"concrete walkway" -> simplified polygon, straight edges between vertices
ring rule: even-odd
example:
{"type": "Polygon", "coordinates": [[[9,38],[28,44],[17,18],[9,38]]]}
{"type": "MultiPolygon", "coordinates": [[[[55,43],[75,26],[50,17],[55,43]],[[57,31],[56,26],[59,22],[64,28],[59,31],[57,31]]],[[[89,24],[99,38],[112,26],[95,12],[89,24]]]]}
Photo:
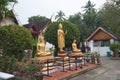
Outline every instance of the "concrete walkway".
{"type": "Polygon", "coordinates": [[[96,69],[92,70],[80,75],[75,77],[69,80],[120,80],[120,60],[111,60],[107,57],[101,57],[102,66],[96,69]]]}

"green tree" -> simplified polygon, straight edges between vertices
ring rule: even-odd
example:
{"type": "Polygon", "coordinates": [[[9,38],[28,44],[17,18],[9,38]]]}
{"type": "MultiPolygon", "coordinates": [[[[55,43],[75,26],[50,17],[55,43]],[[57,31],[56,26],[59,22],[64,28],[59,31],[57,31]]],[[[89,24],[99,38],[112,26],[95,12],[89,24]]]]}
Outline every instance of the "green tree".
{"type": "Polygon", "coordinates": [[[68,21],[69,21],[77,25],[77,26],[80,30],[80,26],[82,25],[81,13],[76,13],[78,14],[71,15],[69,16],[68,21]]]}
{"type": "Polygon", "coordinates": [[[42,16],[36,15],[38,16],[33,16],[29,17],[28,22],[30,23],[39,22],[43,22],[48,20],[49,19],[44,16],[42,16]]]}
{"type": "Polygon", "coordinates": [[[75,24],[75,26],[76,24],[79,30],[80,30],[81,34],[80,37],[81,35],[81,39],[80,40],[84,39],[83,40],[87,38],[88,36],[88,29],[82,18],[82,15],[79,13],[72,15],[69,16],[68,21],[69,21],[75,24]]]}
{"type": "MultiPolygon", "coordinates": [[[[64,22],[61,22],[63,26],[63,30],[66,31],[67,31],[67,33],[65,37],[65,47],[68,48],[69,47],[70,48],[75,37],[78,43],[80,40],[80,32],[76,25],[73,24],[73,23],[66,21],[62,21],[64,22]]],[[[57,41],[58,37],[57,39],[57,33],[59,22],[52,22],[54,23],[50,24],[48,28],[47,28],[44,36],[45,36],[46,41],[54,45],[55,45],[55,49],[58,50],[58,39],[57,41]]]]}
{"type": "Polygon", "coordinates": [[[7,25],[9,26],[5,25],[7,26],[0,27],[0,38],[1,36],[0,41],[0,48],[3,52],[3,55],[8,56],[12,56],[14,55],[17,59],[21,60],[23,58],[24,54],[24,50],[28,49],[32,49],[33,43],[33,39],[31,35],[30,31],[23,27],[16,25],[7,25]]]}
{"type": "MultiPolygon", "coordinates": [[[[77,25],[77,26],[80,31],[80,41],[82,44],[81,45],[83,46],[80,46],[83,52],[85,52],[85,50],[84,46],[85,48],[84,41],[88,36],[88,32],[87,28],[83,22],[81,13],[76,13],[78,14],[71,15],[68,19],[68,20],[76,25],[77,25]]],[[[79,42],[79,44],[80,44],[80,43],[79,42]]]]}
{"type": "MultiPolygon", "coordinates": [[[[95,8],[94,9],[95,4],[91,3],[91,1],[89,0],[85,6],[84,7],[84,11],[85,13],[83,15],[83,22],[88,30],[87,33],[88,35],[92,34],[94,30],[95,30],[97,26],[96,25],[96,18],[97,14],[95,8]]],[[[87,35],[87,37],[88,37],[88,36],[87,35]]]]}
{"type": "Polygon", "coordinates": [[[57,16],[56,14],[55,19],[59,22],[66,20],[65,19],[65,14],[60,10],[61,11],[57,12],[57,16]]]}
{"type": "Polygon", "coordinates": [[[95,4],[91,3],[91,1],[89,0],[85,6],[84,5],[85,10],[84,8],[85,14],[90,14],[95,13],[95,7],[94,9],[95,4]]]}
{"type": "Polygon", "coordinates": [[[13,9],[14,6],[16,2],[17,4],[17,0],[0,0],[0,21],[4,20],[2,19],[8,17],[9,17],[11,13],[11,12],[8,8],[9,4],[10,6],[11,4],[13,9]],[[12,5],[12,4],[13,4],[14,5],[12,5]]]}
{"type": "Polygon", "coordinates": [[[101,16],[102,22],[104,27],[111,31],[119,37],[120,37],[120,28],[119,30],[120,26],[120,13],[119,15],[120,11],[120,5],[119,0],[109,0],[109,1],[105,3],[104,7],[99,11],[99,15],[101,16]]]}

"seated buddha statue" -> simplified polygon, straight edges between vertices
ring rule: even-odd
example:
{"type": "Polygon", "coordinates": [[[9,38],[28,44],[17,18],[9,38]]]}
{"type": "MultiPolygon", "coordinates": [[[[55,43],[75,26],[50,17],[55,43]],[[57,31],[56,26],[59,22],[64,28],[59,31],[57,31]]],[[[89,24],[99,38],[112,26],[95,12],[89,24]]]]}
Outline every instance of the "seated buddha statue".
{"type": "Polygon", "coordinates": [[[45,45],[44,38],[42,34],[43,33],[41,33],[38,39],[37,48],[37,55],[35,56],[41,57],[46,56],[50,56],[52,54],[50,52],[46,52],[45,49],[45,45]]]}
{"type": "Polygon", "coordinates": [[[73,53],[80,54],[82,54],[81,50],[77,48],[76,40],[74,40],[72,44],[72,47],[73,53]]]}
{"type": "Polygon", "coordinates": [[[80,52],[81,50],[77,48],[76,40],[74,40],[72,44],[73,53],[74,52],[80,52]]]}

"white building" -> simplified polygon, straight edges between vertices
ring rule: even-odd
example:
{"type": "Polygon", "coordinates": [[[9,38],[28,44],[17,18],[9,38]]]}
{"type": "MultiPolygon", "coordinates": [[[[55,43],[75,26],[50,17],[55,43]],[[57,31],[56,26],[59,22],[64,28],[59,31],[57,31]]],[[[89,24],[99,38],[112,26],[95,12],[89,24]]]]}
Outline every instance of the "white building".
{"type": "Polygon", "coordinates": [[[21,25],[20,22],[17,17],[14,11],[12,10],[10,10],[11,15],[8,17],[3,18],[0,22],[0,26],[8,25],[13,24],[21,25]]]}
{"type": "Polygon", "coordinates": [[[95,32],[90,35],[86,41],[88,47],[90,47],[91,52],[95,52],[95,51],[99,53],[100,53],[101,56],[106,56],[107,54],[107,52],[111,52],[109,48],[109,45],[112,43],[118,43],[118,41],[117,37],[112,34],[101,27],[100,27],[98,28],[97,28],[95,32]]]}

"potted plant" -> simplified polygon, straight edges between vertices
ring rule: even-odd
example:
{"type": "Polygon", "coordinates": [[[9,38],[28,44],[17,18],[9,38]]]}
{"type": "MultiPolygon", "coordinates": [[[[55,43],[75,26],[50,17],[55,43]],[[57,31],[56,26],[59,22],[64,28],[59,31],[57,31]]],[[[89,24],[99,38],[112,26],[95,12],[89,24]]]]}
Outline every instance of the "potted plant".
{"type": "Polygon", "coordinates": [[[33,62],[36,68],[35,69],[35,76],[36,80],[43,80],[43,76],[44,76],[42,72],[43,68],[44,68],[44,64],[42,62],[35,59],[34,60],[33,62]]]}
{"type": "Polygon", "coordinates": [[[44,75],[39,72],[38,72],[36,73],[35,74],[35,79],[38,80],[43,80],[44,75]]]}
{"type": "Polygon", "coordinates": [[[26,72],[26,70],[27,66],[26,68],[27,64],[24,62],[19,62],[18,68],[19,70],[19,74],[17,75],[21,78],[26,78],[27,77],[26,72]]]}
{"type": "Polygon", "coordinates": [[[117,57],[119,53],[120,48],[120,44],[118,44],[112,43],[114,44],[110,44],[110,49],[113,53],[113,57],[117,57]]]}
{"type": "Polygon", "coordinates": [[[86,60],[88,64],[90,62],[89,55],[90,54],[85,54],[86,60]]]}
{"type": "Polygon", "coordinates": [[[29,80],[33,80],[34,79],[34,75],[33,77],[34,73],[34,69],[35,69],[34,65],[28,62],[26,63],[25,72],[29,80]]]}
{"type": "Polygon", "coordinates": [[[95,54],[93,52],[91,55],[91,63],[94,64],[95,64],[95,54]]]}
{"type": "Polygon", "coordinates": [[[96,60],[97,64],[100,64],[100,54],[96,52],[95,51],[95,55],[94,53],[96,60]]]}
{"type": "Polygon", "coordinates": [[[43,78],[42,70],[43,68],[44,67],[42,63],[36,59],[34,59],[27,61],[25,64],[24,71],[26,74],[29,80],[34,80],[35,77],[36,79],[37,80],[42,80],[43,78]]]}

